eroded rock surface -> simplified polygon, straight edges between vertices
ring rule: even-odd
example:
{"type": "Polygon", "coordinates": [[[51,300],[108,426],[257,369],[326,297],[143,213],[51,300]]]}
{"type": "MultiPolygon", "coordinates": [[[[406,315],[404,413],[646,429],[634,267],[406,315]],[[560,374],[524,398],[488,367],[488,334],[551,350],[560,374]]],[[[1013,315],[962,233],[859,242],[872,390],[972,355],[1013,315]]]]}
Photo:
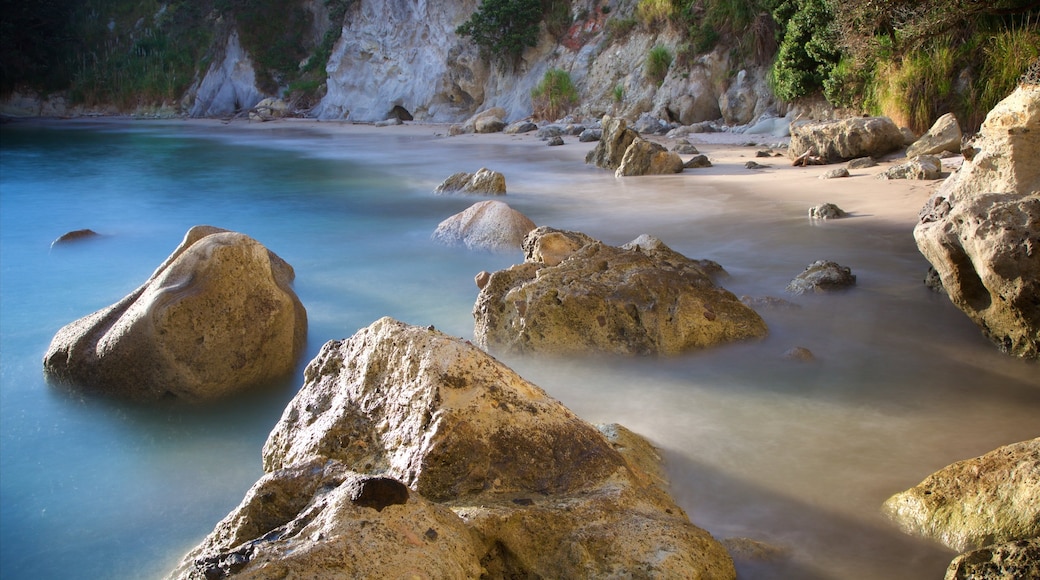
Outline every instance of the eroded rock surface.
{"type": "Polygon", "coordinates": [[[845,289],[855,285],[856,281],[856,276],[852,274],[851,269],[829,260],[818,260],[807,266],[805,270],[793,279],[786,288],[787,292],[797,295],[808,293],[819,293],[845,289]]]}
{"type": "Polygon", "coordinates": [[[524,242],[525,262],[492,274],[482,289],[474,308],[475,338],[481,346],[498,352],[599,353],[638,355],[667,355],[765,335],[768,329],[760,317],[728,291],[713,284],[707,264],[689,259],[648,235],[622,247],[609,246],[580,233],[542,227],[530,232],[524,242]]]}
{"type": "Polygon", "coordinates": [[[989,339],[1006,353],[1027,358],[1040,357],[1040,231],[1040,129],[1040,85],[1022,85],[990,112],[975,143],[974,155],[946,180],[926,204],[914,233],[918,248],[935,269],[952,302],[972,319],[989,339]]]}
{"type": "Polygon", "coordinates": [[[438,194],[449,193],[457,193],[495,195],[506,195],[506,180],[502,173],[484,168],[480,168],[475,173],[458,172],[448,177],[433,191],[438,194]]]}
{"type": "Polygon", "coordinates": [[[973,550],[992,544],[1040,536],[1040,452],[1040,438],[1001,447],[980,457],[954,463],[929,476],[916,486],[893,496],[885,502],[883,509],[906,533],[932,538],[957,551],[973,550]]]}
{"type": "Polygon", "coordinates": [[[182,563],[173,576],[179,579],[220,577],[234,567],[235,578],[317,577],[423,577],[452,578],[553,577],[576,578],[605,577],[734,579],[733,562],[721,545],[691,522],[663,489],[658,465],[646,441],[615,425],[601,431],[579,419],[563,405],[472,344],[434,330],[383,318],[348,339],[328,342],[305,370],[305,383],[272,432],[263,450],[264,475],[242,502],[182,563]],[[406,494],[394,485],[395,480],[407,486],[406,494]],[[387,488],[366,493],[364,487],[387,488]]]}
{"type": "Polygon", "coordinates": [[[961,149],[962,133],[957,119],[951,112],[941,116],[926,133],[907,148],[906,157],[911,158],[923,155],[937,155],[944,152],[960,153],[961,149]]]}
{"type": "Polygon", "coordinates": [[[990,546],[960,555],[951,562],[944,580],[1012,580],[1040,578],[1040,537],[1026,540],[1016,541],[990,546]]]}
{"type": "Polygon", "coordinates": [[[902,147],[904,142],[903,136],[898,127],[887,117],[848,118],[847,119],[812,122],[797,122],[791,124],[791,138],[788,154],[790,158],[795,159],[806,153],[818,156],[831,163],[867,156],[879,157],[902,147]]]}
{"type": "Polygon", "coordinates": [[[441,222],[432,235],[433,239],[447,245],[454,246],[462,245],[470,249],[496,251],[512,251],[519,250],[525,235],[536,227],[533,221],[502,202],[489,200],[475,204],[459,214],[454,215],[441,222]]]}
{"type": "Polygon", "coordinates": [[[93,392],[143,400],[174,397],[193,401],[218,397],[292,372],[306,341],[306,312],[291,287],[294,274],[292,267],[255,240],[242,234],[208,226],[197,226],[188,231],[182,243],[142,286],[115,304],[60,328],[44,357],[44,370],[48,378],[93,392]]]}

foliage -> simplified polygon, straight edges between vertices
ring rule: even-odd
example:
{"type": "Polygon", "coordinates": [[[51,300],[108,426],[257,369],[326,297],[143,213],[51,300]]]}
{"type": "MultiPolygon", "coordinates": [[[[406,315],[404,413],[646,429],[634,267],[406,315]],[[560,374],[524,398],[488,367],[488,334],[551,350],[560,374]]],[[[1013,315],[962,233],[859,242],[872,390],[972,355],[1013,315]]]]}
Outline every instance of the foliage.
{"type": "Polygon", "coordinates": [[[304,37],[312,24],[310,14],[297,2],[286,2],[282,0],[218,0],[217,8],[235,21],[242,46],[253,58],[257,75],[257,86],[266,93],[275,93],[280,85],[284,84],[298,72],[299,63],[308,56],[304,37]]]}
{"type": "Polygon", "coordinates": [[[65,56],[74,52],[73,32],[71,26],[73,13],[79,3],[75,0],[0,0],[0,62],[0,92],[7,93],[23,84],[35,84],[46,90],[63,88],[69,74],[65,56]]]}
{"type": "Polygon", "coordinates": [[[465,22],[456,29],[457,34],[471,38],[478,47],[485,58],[498,60],[499,64],[512,65],[516,63],[525,49],[535,46],[542,15],[541,0],[482,0],[476,12],[465,22]]]}
{"type": "Polygon", "coordinates": [[[673,56],[670,50],[664,45],[658,44],[651,49],[647,56],[646,71],[648,77],[655,82],[659,84],[663,81],[673,61],[673,56]]]}
{"type": "Polygon", "coordinates": [[[607,38],[608,42],[616,42],[628,36],[631,32],[638,25],[639,21],[634,18],[611,18],[606,22],[607,30],[607,38]]]}
{"type": "Polygon", "coordinates": [[[672,20],[674,13],[674,9],[672,0],[639,0],[636,9],[636,16],[640,22],[649,27],[656,25],[668,23],[672,20]]]}
{"type": "Polygon", "coordinates": [[[826,0],[787,0],[779,5],[774,12],[774,18],[781,23],[783,31],[776,58],[770,73],[771,84],[777,97],[789,101],[822,89],[825,81],[840,61],[841,56],[831,24],[833,17],[826,0]]]}
{"type": "Polygon", "coordinates": [[[571,11],[571,0],[543,0],[543,12],[547,31],[557,40],[562,39],[567,33],[574,20],[571,11]]]}
{"type": "Polygon", "coordinates": [[[547,70],[539,84],[532,92],[533,113],[536,118],[553,121],[564,117],[578,103],[578,93],[567,70],[553,68],[547,70]]]}
{"type": "Polygon", "coordinates": [[[918,132],[924,132],[937,117],[953,109],[952,81],[956,76],[954,69],[954,52],[949,42],[940,41],[933,50],[918,50],[908,55],[902,61],[885,64],[879,70],[879,75],[875,80],[873,106],[878,113],[890,117],[899,125],[909,127],[918,132]]]}
{"type": "Polygon", "coordinates": [[[616,103],[620,103],[623,101],[625,92],[624,86],[622,84],[618,84],[613,88],[612,94],[613,98],[616,103]]]}

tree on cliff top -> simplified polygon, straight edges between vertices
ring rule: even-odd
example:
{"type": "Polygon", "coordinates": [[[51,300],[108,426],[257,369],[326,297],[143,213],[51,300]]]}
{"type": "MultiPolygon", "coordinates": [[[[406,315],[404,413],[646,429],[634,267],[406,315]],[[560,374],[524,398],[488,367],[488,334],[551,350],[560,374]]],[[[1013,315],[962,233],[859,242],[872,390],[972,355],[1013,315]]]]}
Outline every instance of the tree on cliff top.
{"type": "Polygon", "coordinates": [[[493,58],[505,65],[512,65],[516,63],[525,49],[536,45],[542,14],[542,0],[482,0],[478,10],[464,23],[455,30],[458,35],[470,37],[480,49],[482,55],[489,60],[493,58]]]}

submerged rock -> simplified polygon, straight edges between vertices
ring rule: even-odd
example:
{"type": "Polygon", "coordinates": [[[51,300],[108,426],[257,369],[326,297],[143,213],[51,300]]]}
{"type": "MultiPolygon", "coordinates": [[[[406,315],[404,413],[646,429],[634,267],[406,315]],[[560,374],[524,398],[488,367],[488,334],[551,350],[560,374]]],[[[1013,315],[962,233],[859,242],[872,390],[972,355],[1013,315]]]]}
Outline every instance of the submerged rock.
{"type": "Polygon", "coordinates": [[[800,274],[793,279],[786,288],[787,292],[797,295],[808,293],[819,293],[844,289],[856,284],[856,276],[852,274],[850,268],[838,264],[832,261],[820,260],[811,264],[800,274]]]}
{"type": "Polygon", "coordinates": [[[1036,358],[1040,355],[1040,306],[1036,298],[1040,293],[1040,131],[1035,129],[1040,123],[1040,85],[1022,85],[990,112],[982,126],[973,156],[945,181],[925,205],[913,234],[919,250],[936,270],[951,301],[977,324],[985,335],[1003,351],[1016,356],[1036,358]]]}
{"type": "Polygon", "coordinates": [[[639,438],[617,427],[604,429],[611,439],[471,343],[435,331],[383,318],[346,340],[328,342],[306,369],[304,384],[272,432],[262,452],[265,475],[226,519],[184,559],[173,578],[202,578],[208,568],[220,575],[232,554],[240,575],[253,578],[433,577],[438,578],[566,577],[577,578],[618,576],[734,579],[733,562],[720,544],[690,522],[652,474],[655,463],[639,438]],[[376,477],[389,492],[373,506],[359,500],[376,477]],[[626,457],[642,455],[647,465],[626,457]],[[394,481],[408,486],[403,494],[394,481]]]}
{"type": "Polygon", "coordinates": [[[537,226],[528,218],[503,202],[488,200],[472,205],[463,212],[454,215],[441,222],[432,236],[434,240],[452,246],[463,245],[470,249],[498,251],[515,251],[520,249],[523,240],[527,233],[537,226]]]}
{"type": "Polygon", "coordinates": [[[952,464],[929,476],[915,487],[890,497],[882,508],[906,533],[932,538],[957,551],[977,549],[989,545],[1040,536],[1040,452],[1040,438],[1000,447],[982,456],[952,464]]]}
{"type": "Polygon", "coordinates": [[[831,163],[867,156],[878,157],[903,147],[904,139],[898,127],[888,117],[858,117],[848,119],[813,122],[796,122],[791,124],[791,138],[788,154],[790,158],[795,159],[808,152],[818,156],[831,163]]]}
{"type": "Polygon", "coordinates": [[[292,267],[249,236],[208,226],[197,226],[188,231],[182,243],[142,286],[115,304],[59,329],[44,358],[44,371],[48,378],[93,392],[141,400],[174,397],[193,401],[218,397],[292,372],[306,341],[306,312],[291,287],[294,274],[292,267]]]}
{"type": "Polygon", "coordinates": [[[768,329],[760,317],[728,291],[714,284],[705,265],[677,253],[649,235],[622,247],[609,246],[580,233],[542,227],[530,232],[524,242],[525,263],[493,273],[482,289],[474,307],[475,339],[481,346],[496,351],[565,354],[595,352],[634,355],[667,355],[765,335],[768,329]]]}
{"type": "Polygon", "coordinates": [[[58,237],[51,243],[51,247],[62,245],[72,242],[90,238],[99,237],[98,233],[90,229],[80,229],[67,232],[58,237]]]}

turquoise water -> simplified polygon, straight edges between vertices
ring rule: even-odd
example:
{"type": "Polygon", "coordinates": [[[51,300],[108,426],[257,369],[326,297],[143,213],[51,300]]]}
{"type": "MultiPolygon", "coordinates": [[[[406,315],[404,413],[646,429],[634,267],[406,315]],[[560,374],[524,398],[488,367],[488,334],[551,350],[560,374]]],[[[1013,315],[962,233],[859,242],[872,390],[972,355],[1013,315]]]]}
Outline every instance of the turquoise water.
{"type": "Polygon", "coordinates": [[[904,537],[876,513],[881,501],[950,462],[1040,434],[1040,381],[1035,366],[996,354],[960,312],[919,284],[925,266],[907,230],[839,225],[807,227],[804,208],[769,202],[768,197],[699,186],[687,176],[626,181],[528,144],[385,133],[346,134],[305,132],[297,127],[257,131],[179,123],[102,123],[4,124],[0,152],[0,576],[6,579],[160,578],[234,506],[260,474],[260,447],[300,383],[297,378],[203,407],[138,406],[86,397],[50,386],[43,380],[41,358],[59,327],[123,297],[146,279],[194,224],[209,224],[249,234],[293,265],[310,324],[306,363],[326,340],[346,337],[384,315],[471,338],[474,273],[508,266],[522,258],[439,247],[428,240],[437,223],[477,200],[430,194],[446,175],[487,166],[505,173],[511,189],[505,200],[540,224],[577,229],[616,245],[650,232],[687,256],[719,260],[732,275],[724,284],[737,294],[776,295],[807,263],[825,256],[851,266],[861,281],[852,293],[801,300],[801,311],[763,311],[772,332],[768,339],[667,360],[603,361],[507,360],[513,367],[592,422],[619,422],[651,438],[665,453],[675,495],[697,523],[719,537],[746,536],[784,546],[790,557],[781,564],[740,565],[745,578],[939,578],[953,554],[935,544],[904,537]],[[818,362],[794,364],[777,355],[795,344],[812,348],[818,362]],[[101,233],[97,238],[51,248],[52,239],[81,227],[101,233]]]}

